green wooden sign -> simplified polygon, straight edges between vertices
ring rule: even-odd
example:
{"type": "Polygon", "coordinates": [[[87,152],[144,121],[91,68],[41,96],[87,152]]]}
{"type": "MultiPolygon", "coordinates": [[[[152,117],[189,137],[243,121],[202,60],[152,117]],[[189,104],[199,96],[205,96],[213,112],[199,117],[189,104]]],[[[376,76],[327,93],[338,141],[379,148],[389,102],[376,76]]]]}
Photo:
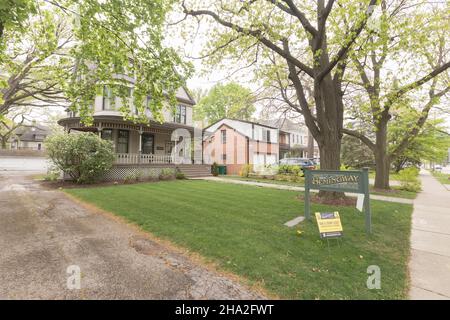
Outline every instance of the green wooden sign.
{"type": "Polygon", "coordinates": [[[312,170],[304,169],[305,177],[305,217],[310,220],[311,219],[310,196],[310,190],[318,190],[355,193],[364,195],[363,207],[365,214],[366,233],[371,233],[371,217],[369,191],[368,168],[363,168],[363,171],[312,170]]]}

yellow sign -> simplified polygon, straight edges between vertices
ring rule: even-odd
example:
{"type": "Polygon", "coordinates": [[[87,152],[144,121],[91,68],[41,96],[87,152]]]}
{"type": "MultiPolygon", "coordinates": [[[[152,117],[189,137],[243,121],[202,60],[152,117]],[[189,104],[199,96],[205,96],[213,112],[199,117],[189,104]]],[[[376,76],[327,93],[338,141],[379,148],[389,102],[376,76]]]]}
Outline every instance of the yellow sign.
{"type": "Polygon", "coordinates": [[[339,214],[338,212],[326,212],[322,213],[316,212],[315,214],[321,238],[326,238],[339,237],[343,235],[343,230],[339,214]]]}

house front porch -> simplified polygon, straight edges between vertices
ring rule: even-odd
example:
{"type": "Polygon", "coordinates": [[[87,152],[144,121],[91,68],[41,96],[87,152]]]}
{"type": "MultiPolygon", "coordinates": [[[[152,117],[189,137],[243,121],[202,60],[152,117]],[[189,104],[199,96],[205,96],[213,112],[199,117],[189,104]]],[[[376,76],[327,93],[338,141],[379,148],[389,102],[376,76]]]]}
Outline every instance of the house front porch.
{"type": "MultiPolygon", "coordinates": [[[[66,118],[59,121],[60,125],[64,126],[66,132],[93,132],[99,135],[103,139],[112,141],[116,155],[116,164],[161,164],[184,163],[193,163],[190,146],[185,145],[183,140],[185,136],[193,138],[193,127],[174,123],[166,123],[162,124],[152,121],[148,124],[137,124],[124,120],[120,117],[105,116],[101,117],[95,116],[92,126],[84,126],[77,117],[66,118]],[[177,130],[177,134],[173,135],[175,130],[177,130]],[[181,138],[179,132],[181,132],[181,138]]],[[[195,159],[195,163],[201,163],[201,158],[195,159]]]]}
{"type": "Polygon", "coordinates": [[[194,176],[196,172],[203,175],[211,170],[203,168],[201,152],[193,152],[191,145],[186,138],[193,138],[193,127],[175,123],[160,123],[152,121],[148,124],[135,124],[120,117],[104,116],[94,116],[94,123],[90,126],[84,126],[76,116],[59,120],[59,124],[63,126],[68,133],[85,132],[92,132],[98,134],[101,138],[112,142],[115,152],[115,159],[113,167],[105,176],[103,180],[122,180],[131,175],[138,175],[144,178],[157,175],[165,168],[186,169],[186,176],[194,176]]]}

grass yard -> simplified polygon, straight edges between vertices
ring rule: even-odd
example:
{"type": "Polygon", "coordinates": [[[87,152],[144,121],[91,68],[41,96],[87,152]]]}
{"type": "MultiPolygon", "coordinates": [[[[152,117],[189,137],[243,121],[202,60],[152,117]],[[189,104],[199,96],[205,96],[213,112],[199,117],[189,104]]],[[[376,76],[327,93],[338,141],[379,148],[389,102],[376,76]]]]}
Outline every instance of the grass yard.
{"type": "Polygon", "coordinates": [[[450,174],[447,174],[436,171],[431,171],[432,174],[440,183],[445,184],[450,184],[450,174]]]}
{"type": "MultiPolygon", "coordinates": [[[[300,182],[285,181],[266,179],[265,178],[251,177],[247,178],[238,176],[230,175],[221,175],[220,178],[223,178],[237,180],[258,182],[274,184],[281,185],[285,185],[299,187],[304,187],[304,181],[300,182]]],[[[400,189],[400,186],[391,186],[391,190],[389,191],[374,190],[372,184],[370,188],[370,193],[375,195],[379,195],[391,197],[405,198],[410,199],[414,199],[418,196],[416,192],[408,191],[400,189]]]]}
{"type": "Polygon", "coordinates": [[[189,248],[215,263],[221,268],[244,277],[251,284],[258,284],[281,298],[294,299],[399,299],[406,298],[408,285],[407,267],[412,206],[401,204],[372,201],[373,223],[374,234],[367,238],[364,229],[364,216],[353,208],[345,207],[333,208],[321,205],[313,205],[313,211],[339,211],[344,229],[344,237],[339,247],[335,241],[330,241],[330,252],[327,247],[327,242],[320,240],[316,222],[301,222],[300,229],[304,232],[300,237],[296,232],[298,228],[288,228],[282,224],[303,214],[303,203],[297,199],[297,192],[207,181],[175,181],[65,190],[69,194],[123,217],[161,238],[167,239],[180,246],[189,248]],[[381,290],[370,290],[366,288],[367,268],[370,264],[381,267],[381,290]]]}
{"type": "MultiPolygon", "coordinates": [[[[389,177],[389,178],[391,181],[396,180],[400,180],[401,178],[399,174],[392,171],[391,170],[389,177]]],[[[369,171],[369,179],[375,179],[375,171],[371,171],[373,170],[369,171]]]]}

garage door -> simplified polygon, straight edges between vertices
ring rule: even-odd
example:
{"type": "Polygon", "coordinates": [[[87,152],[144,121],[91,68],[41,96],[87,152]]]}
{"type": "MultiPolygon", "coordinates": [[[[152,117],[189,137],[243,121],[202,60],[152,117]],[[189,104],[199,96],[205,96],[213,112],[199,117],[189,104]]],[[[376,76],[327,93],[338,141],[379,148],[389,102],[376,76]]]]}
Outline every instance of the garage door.
{"type": "Polygon", "coordinates": [[[253,164],[256,165],[262,165],[275,164],[277,161],[276,155],[274,154],[260,154],[254,153],[253,158],[253,164]]]}

